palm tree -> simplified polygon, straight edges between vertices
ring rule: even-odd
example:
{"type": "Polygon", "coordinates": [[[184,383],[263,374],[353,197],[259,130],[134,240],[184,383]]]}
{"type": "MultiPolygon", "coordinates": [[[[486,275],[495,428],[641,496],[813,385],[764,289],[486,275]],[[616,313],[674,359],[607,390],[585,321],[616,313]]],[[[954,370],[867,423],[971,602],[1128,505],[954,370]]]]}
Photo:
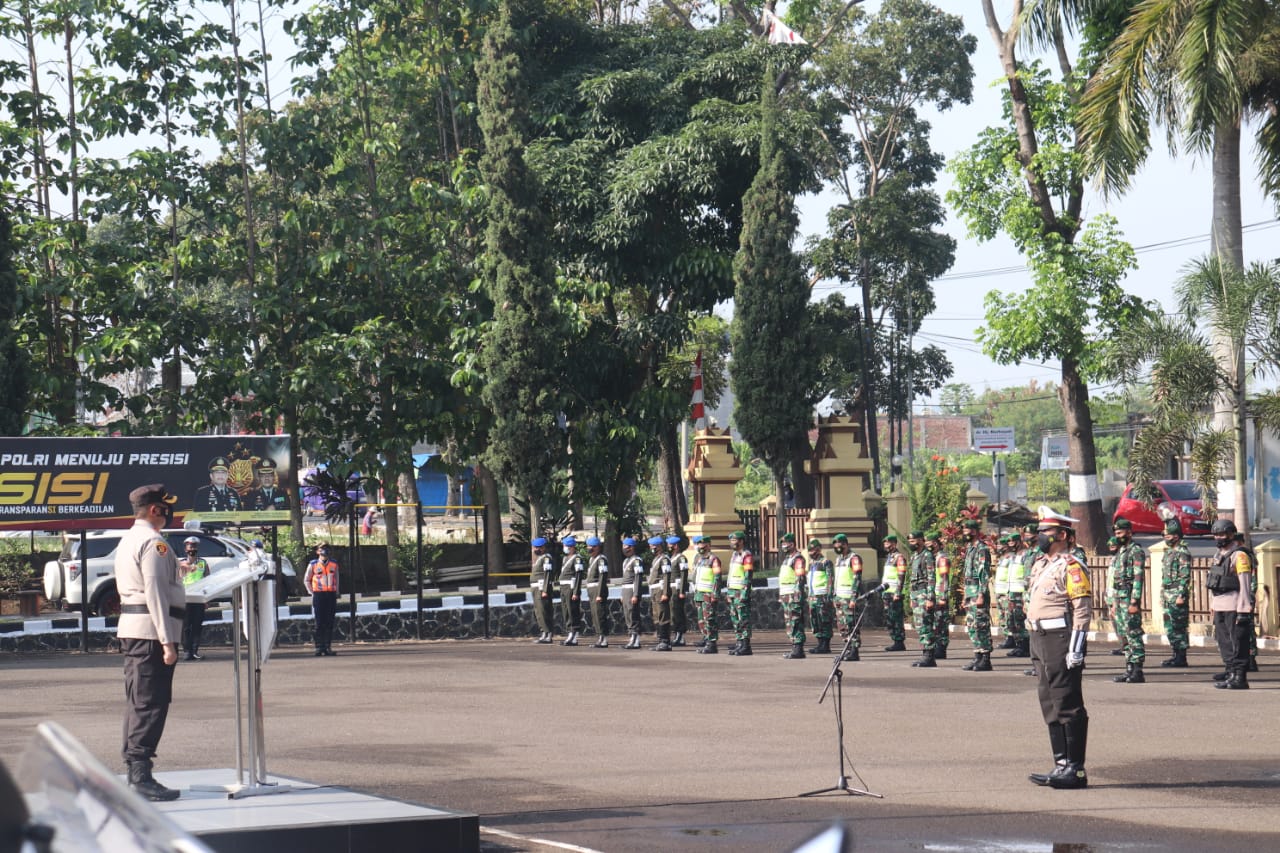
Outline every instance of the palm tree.
{"type": "MultiPolygon", "coordinates": [[[[1193,265],[1176,286],[1179,312],[1171,316],[1154,315],[1106,354],[1109,367],[1116,376],[1132,383],[1146,365],[1150,366],[1154,421],[1139,434],[1130,454],[1129,480],[1142,492],[1150,493],[1150,482],[1164,471],[1169,460],[1190,444],[1192,473],[1205,497],[1207,515],[1217,513],[1211,497],[1219,473],[1234,459],[1236,527],[1249,530],[1244,490],[1247,410],[1243,405],[1223,414],[1216,410],[1220,399],[1245,399],[1247,380],[1280,370],[1280,347],[1273,338],[1280,313],[1280,263],[1254,264],[1242,270],[1224,264],[1214,256],[1193,265]],[[1225,369],[1215,350],[1220,341],[1229,345],[1231,364],[1248,361],[1252,366],[1248,373],[1225,369]],[[1230,429],[1220,429],[1216,423],[1218,414],[1228,415],[1230,429]]],[[[1250,408],[1258,419],[1255,429],[1280,427],[1280,393],[1268,392],[1250,400],[1250,408]]]]}
{"type": "MultiPolygon", "coordinates": [[[[1150,151],[1152,125],[1163,125],[1171,151],[1182,145],[1211,156],[1213,183],[1211,249],[1220,264],[1220,283],[1231,282],[1244,267],[1240,191],[1242,125],[1251,118],[1259,119],[1256,143],[1265,189],[1280,198],[1280,112],[1275,109],[1280,86],[1280,7],[1270,0],[1138,0],[1090,81],[1081,102],[1080,126],[1085,142],[1087,162],[1107,191],[1123,191],[1150,151]]],[[[1245,367],[1242,350],[1215,328],[1214,353],[1220,370],[1228,379],[1215,406],[1215,426],[1221,433],[1237,427],[1245,406],[1245,367]]],[[[1236,524],[1244,522],[1244,461],[1235,459],[1236,524]]],[[[1039,0],[1052,6],[1064,5],[1086,14],[1101,0],[1039,0]]]]}

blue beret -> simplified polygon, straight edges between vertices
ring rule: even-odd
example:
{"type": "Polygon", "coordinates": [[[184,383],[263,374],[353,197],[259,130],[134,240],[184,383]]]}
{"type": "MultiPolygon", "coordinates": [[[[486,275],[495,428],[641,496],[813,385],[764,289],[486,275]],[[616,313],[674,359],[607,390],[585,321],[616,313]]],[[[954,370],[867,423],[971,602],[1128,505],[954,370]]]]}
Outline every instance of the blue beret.
{"type": "Polygon", "coordinates": [[[652,536],[647,541],[650,546],[655,546],[664,544],[664,538],[660,536],[652,536]]]}
{"type": "Polygon", "coordinates": [[[561,544],[565,546],[571,548],[576,546],[577,542],[574,536],[570,535],[565,537],[561,540],[561,544]]]}
{"type": "Polygon", "coordinates": [[[602,545],[602,541],[599,537],[591,536],[586,539],[586,544],[590,547],[596,547],[602,545]]]}
{"type": "Polygon", "coordinates": [[[547,540],[542,537],[537,537],[530,542],[533,547],[545,547],[547,544],[547,540]]]}
{"type": "Polygon", "coordinates": [[[622,539],[622,546],[628,546],[633,547],[637,544],[635,538],[631,537],[626,537],[622,539]]]}
{"type": "Polygon", "coordinates": [[[669,545],[678,545],[682,541],[681,537],[674,535],[666,537],[665,543],[669,545]]]}

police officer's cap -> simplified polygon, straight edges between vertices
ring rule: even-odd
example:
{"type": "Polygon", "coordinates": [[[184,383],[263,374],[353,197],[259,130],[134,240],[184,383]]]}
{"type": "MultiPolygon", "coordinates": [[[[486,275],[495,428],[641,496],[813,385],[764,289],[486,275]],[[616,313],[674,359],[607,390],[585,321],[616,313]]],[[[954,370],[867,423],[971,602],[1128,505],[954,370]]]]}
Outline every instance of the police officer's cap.
{"type": "Polygon", "coordinates": [[[692,541],[696,544],[707,543],[711,542],[711,537],[706,535],[698,535],[694,536],[692,541]]]}
{"type": "Polygon", "coordinates": [[[937,530],[929,530],[924,537],[927,541],[941,541],[941,533],[937,530]]]}
{"type": "Polygon", "coordinates": [[[161,503],[172,505],[177,501],[176,496],[168,494],[164,485],[159,483],[141,486],[129,492],[129,499],[134,509],[138,510],[150,505],[161,503]]]}
{"type": "Polygon", "coordinates": [[[601,545],[602,541],[599,537],[595,536],[591,536],[586,539],[587,546],[592,547],[597,547],[601,545]]]}
{"type": "Polygon", "coordinates": [[[966,519],[962,524],[963,527],[967,529],[981,529],[982,523],[976,519],[966,519]]]}
{"type": "Polygon", "coordinates": [[[536,537],[531,542],[531,546],[537,548],[545,547],[547,544],[547,539],[543,537],[536,537]]]}
{"type": "Polygon", "coordinates": [[[832,538],[832,543],[847,543],[848,540],[846,534],[842,533],[837,533],[832,538]]]}
{"type": "Polygon", "coordinates": [[[1173,535],[1180,536],[1182,533],[1181,523],[1175,518],[1170,518],[1165,520],[1164,527],[1164,533],[1167,535],[1173,535]]]}
{"type": "Polygon", "coordinates": [[[668,545],[679,545],[682,540],[680,536],[676,535],[673,535],[666,537],[665,542],[668,545]]]}
{"type": "Polygon", "coordinates": [[[208,469],[210,472],[219,471],[229,471],[230,466],[230,462],[226,456],[216,456],[209,462],[208,469]]]}
{"type": "Polygon", "coordinates": [[[256,466],[256,470],[260,473],[275,473],[277,466],[274,460],[266,457],[260,459],[256,466]]]}
{"type": "Polygon", "coordinates": [[[661,536],[652,536],[646,542],[651,546],[658,546],[664,544],[664,538],[661,536]]]}
{"type": "Polygon", "coordinates": [[[1132,529],[1132,524],[1130,520],[1122,517],[1115,520],[1113,529],[1131,531],[1132,529]]]}
{"type": "Polygon", "coordinates": [[[1229,519],[1224,519],[1215,520],[1211,528],[1211,532],[1213,536],[1230,536],[1235,535],[1238,531],[1233,521],[1229,519]]]}
{"type": "Polygon", "coordinates": [[[634,547],[637,543],[635,538],[631,537],[624,537],[621,544],[625,547],[634,547]]]}
{"type": "Polygon", "coordinates": [[[735,531],[731,533],[726,537],[730,540],[745,540],[745,533],[742,531],[735,531]]]}
{"type": "Polygon", "coordinates": [[[200,545],[200,538],[193,536],[189,536],[184,540],[184,544],[193,544],[200,545]]]}
{"type": "Polygon", "coordinates": [[[1062,515],[1046,505],[1042,505],[1039,509],[1039,530],[1058,529],[1063,529],[1069,531],[1073,530],[1074,521],[1073,517],[1062,515]]]}
{"type": "Polygon", "coordinates": [[[808,546],[810,550],[818,549],[822,549],[822,544],[820,540],[816,538],[813,538],[809,540],[808,546]]]}
{"type": "Polygon", "coordinates": [[[571,535],[568,535],[561,540],[561,544],[565,547],[569,548],[573,548],[577,546],[577,541],[575,537],[571,535]]]}

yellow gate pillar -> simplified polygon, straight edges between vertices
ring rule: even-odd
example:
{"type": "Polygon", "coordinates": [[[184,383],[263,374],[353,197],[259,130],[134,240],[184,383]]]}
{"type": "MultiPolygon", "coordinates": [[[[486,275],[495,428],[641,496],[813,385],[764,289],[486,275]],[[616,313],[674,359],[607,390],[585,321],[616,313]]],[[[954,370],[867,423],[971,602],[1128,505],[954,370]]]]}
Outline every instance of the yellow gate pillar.
{"type": "Polygon", "coordinates": [[[705,535],[712,538],[712,549],[721,557],[726,573],[728,569],[727,535],[743,527],[735,509],[735,486],[744,476],[744,472],[732,448],[730,429],[718,430],[713,428],[695,432],[687,474],[691,485],[692,503],[689,522],[684,527],[691,541],[694,536],[705,535]]]}
{"type": "Polygon", "coordinates": [[[806,461],[806,471],[815,478],[816,506],[811,512],[806,528],[810,536],[821,539],[825,550],[829,548],[832,536],[842,532],[848,537],[850,548],[862,558],[864,580],[878,580],[880,573],[877,554],[870,544],[869,536],[874,526],[868,515],[864,493],[869,487],[872,464],[864,442],[862,425],[851,416],[833,415],[817,418],[818,437],[811,458],[806,461]]]}

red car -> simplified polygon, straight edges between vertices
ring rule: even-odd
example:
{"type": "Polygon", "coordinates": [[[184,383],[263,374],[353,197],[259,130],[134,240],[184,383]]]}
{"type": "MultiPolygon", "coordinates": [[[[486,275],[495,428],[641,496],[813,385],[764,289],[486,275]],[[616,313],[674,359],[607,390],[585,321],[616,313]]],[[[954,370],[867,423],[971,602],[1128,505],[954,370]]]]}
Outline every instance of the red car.
{"type": "Polygon", "coordinates": [[[1163,534],[1164,517],[1177,517],[1184,535],[1210,535],[1211,522],[1202,517],[1202,500],[1198,485],[1194,481],[1180,480],[1157,480],[1152,482],[1157,492],[1152,507],[1131,496],[1132,485],[1127,486],[1118,504],[1113,520],[1125,518],[1131,522],[1134,533],[1153,534],[1163,534]]]}

